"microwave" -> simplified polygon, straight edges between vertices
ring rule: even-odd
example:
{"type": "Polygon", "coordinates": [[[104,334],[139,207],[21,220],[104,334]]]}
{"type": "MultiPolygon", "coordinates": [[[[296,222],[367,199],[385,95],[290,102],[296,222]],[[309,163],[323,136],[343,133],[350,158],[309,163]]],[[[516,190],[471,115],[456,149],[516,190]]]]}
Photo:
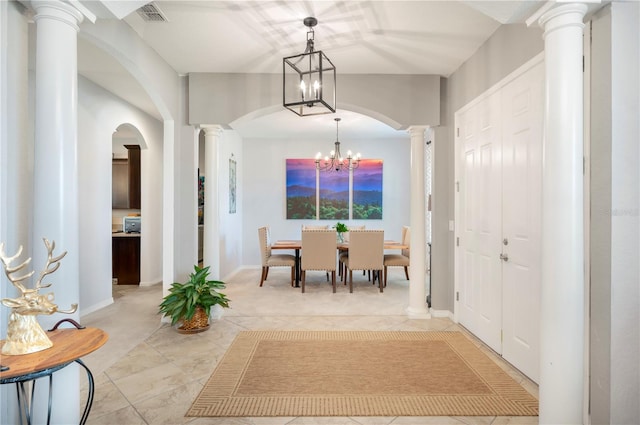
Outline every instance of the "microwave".
{"type": "Polygon", "coordinates": [[[123,232],[128,233],[141,233],[141,217],[137,216],[132,216],[130,217],[123,217],[123,232]]]}

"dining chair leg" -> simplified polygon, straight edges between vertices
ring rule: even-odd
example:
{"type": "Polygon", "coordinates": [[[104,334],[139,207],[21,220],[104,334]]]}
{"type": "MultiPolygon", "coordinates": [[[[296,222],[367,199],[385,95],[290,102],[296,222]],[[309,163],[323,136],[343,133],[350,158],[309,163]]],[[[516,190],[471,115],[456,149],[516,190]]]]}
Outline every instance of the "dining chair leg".
{"type": "Polygon", "coordinates": [[[265,279],[265,271],[266,267],[263,266],[261,272],[261,278],[259,286],[262,287],[265,279]]]}
{"type": "Polygon", "coordinates": [[[387,266],[384,266],[384,285],[386,288],[387,282],[387,266]]]}
{"type": "Polygon", "coordinates": [[[351,269],[349,269],[349,289],[351,294],[353,292],[352,275],[353,274],[351,269]]]}
{"type": "Polygon", "coordinates": [[[406,266],[404,266],[405,276],[406,276],[406,280],[409,280],[408,269],[408,267],[406,266]]]}
{"type": "Polygon", "coordinates": [[[305,292],[305,288],[306,272],[307,271],[303,270],[301,272],[301,292],[303,293],[305,292]]]}
{"type": "Polygon", "coordinates": [[[292,266],[291,269],[291,287],[294,287],[295,275],[295,266],[292,266]]]}
{"type": "Polygon", "coordinates": [[[380,293],[383,293],[383,285],[382,281],[381,276],[382,271],[380,270],[376,270],[375,272],[378,276],[378,282],[380,290],[380,293]]]}
{"type": "Polygon", "coordinates": [[[334,270],[331,272],[332,276],[332,281],[333,293],[336,293],[336,271],[334,270]]]}
{"type": "Polygon", "coordinates": [[[265,275],[264,280],[267,280],[268,277],[269,267],[266,267],[265,270],[265,275]]]}

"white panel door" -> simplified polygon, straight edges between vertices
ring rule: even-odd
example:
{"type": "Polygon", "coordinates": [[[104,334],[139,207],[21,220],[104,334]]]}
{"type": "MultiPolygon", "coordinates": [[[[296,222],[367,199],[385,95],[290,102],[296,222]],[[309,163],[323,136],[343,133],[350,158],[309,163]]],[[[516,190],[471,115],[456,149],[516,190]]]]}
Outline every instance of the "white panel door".
{"type": "Polygon", "coordinates": [[[500,94],[496,93],[478,103],[459,116],[459,144],[458,151],[460,168],[458,174],[458,201],[460,205],[458,219],[459,268],[458,291],[459,322],[499,353],[501,346],[502,301],[501,262],[496,253],[500,251],[501,243],[501,208],[500,111],[500,94]]]}
{"type": "Polygon", "coordinates": [[[456,317],[459,322],[508,361],[537,383],[539,376],[539,339],[541,272],[541,191],[544,64],[538,63],[508,79],[498,88],[492,90],[455,114],[456,132],[456,244],[456,317]]]}
{"type": "Polygon", "coordinates": [[[503,193],[502,228],[503,240],[502,253],[509,258],[503,262],[503,341],[502,356],[537,383],[539,375],[539,335],[541,275],[540,255],[541,239],[541,211],[543,96],[544,66],[540,64],[504,87],[502,91],[503,131],[502,151],[503,181],[503,193]]]}

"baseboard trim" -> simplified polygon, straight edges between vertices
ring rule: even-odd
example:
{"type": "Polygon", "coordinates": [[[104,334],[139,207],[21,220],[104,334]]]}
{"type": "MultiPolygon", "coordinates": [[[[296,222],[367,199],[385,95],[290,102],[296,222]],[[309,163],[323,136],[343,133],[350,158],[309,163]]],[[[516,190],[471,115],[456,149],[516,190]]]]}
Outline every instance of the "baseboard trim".
{"type": "Polygon", "coordinates": [[[454,321],[454,317],[453,313],[447,310],[437,310],[432,308],[430,311],[431,315],[435,318],[448,318],[454,321]]]}
{"type": "Polygon", "coordinates": [[[99,303],[93,305],[87,308],[82,309],[79,313],[80,317],[82,318],[82,317],[99,310],[108,306],[114,303],[114,301],[113,297],[111,297],[99,303]]]}

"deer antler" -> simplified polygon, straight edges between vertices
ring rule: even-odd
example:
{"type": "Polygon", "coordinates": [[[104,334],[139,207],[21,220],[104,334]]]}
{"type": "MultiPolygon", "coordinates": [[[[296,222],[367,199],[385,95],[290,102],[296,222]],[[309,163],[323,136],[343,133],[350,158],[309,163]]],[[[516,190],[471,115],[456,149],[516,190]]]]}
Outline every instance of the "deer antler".
{"type": "Polygon", "coordinates": [[[13,277],[10,275],[24,268],[31,262],[31,258],[29,258],[19,265],[11,268],[10,264],[17,258],[21,255],[23,247],[20,246],[16,254],[12,256],[8,257],[5,253],[4,248],[4,243],[0,243],[0,259],[4,266],[5,274],[15,287],[19,289],[23,295],[28,289],[20,283],[22,281],[31,277],[34,273],[34,271],[29,272],[25,275],[17,277],[13,277]]]}
{"type": "Polygon", "coordinates": [[[67,253],[66,251],[57,257],[53,257],[53,252],[55,249],[55,240],[51,243],[44,237],[43,240],[48,252],[47,262],[44,270],[40,274],[35,287],[36,291],[42,288],[46,288],[51,286],[51,283],[47,284],[42,284],[42,281],[45,276],[54,272],[60,267],[60,261],[67,253]],[[51,264],[54,266],[50,268],[51,264]]]}

